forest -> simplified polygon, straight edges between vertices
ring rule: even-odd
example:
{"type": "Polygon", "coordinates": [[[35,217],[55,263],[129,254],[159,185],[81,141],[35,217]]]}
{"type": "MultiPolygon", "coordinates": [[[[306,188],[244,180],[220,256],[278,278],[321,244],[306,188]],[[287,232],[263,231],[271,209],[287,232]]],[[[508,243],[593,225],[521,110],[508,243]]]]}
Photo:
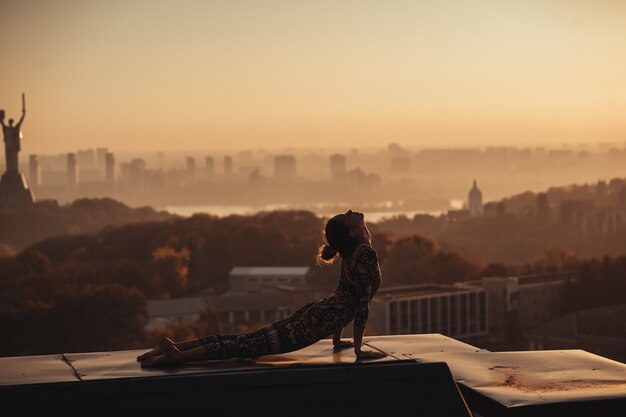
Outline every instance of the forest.
{"type": "Polygon", "coordinates": [[[17,208],[0,207],[0,257],[13,255],[30,245],[50,236],[69,234],[78,234],[97,231],[105,226],[111,226],[144,221],[157,221],[178,217],[164,211],[157,211],[148,206],[133,208],[110,198],[80,198],[69,204],[61,205],[55,200],[41,200],[30,206],[17,208]]]}
{"type": "MultiPolygon", "coordinates": [[[[332,292],[339,276],[338,262],[329,267],[317,265],[315,256],[321,243],[324,220],[307,211],[273,211],[250,216],[232,216],[221,218],[200,214],[190,217],[106,227],[98,232],[50,237],[28,247],[14,256],[0,259],[0,355],[5,356],[77,351],[119,350],[146,347],[162,334],[144,332],[147,300],[189,296],[208,290],[218,294],[227,290],[229,272],[233,266],[310,266],[314,272],[312,279],[332,292]]],[[[563,270],[579,270],[583,278],[568,288],[567,309],[572,310],[620,302],[626,292],[626,257],[583,258],[558,248],[547,249],[533,261],[519,264],[486,263],[443,248],[434,238],[419,234],[397,236],[383,232],[378,225],[372,224],[373,245],[378,254],[385,286],[425,283],[451,283],[488,276],[563,270]]],[[[219,331],[219,320],[208,310],[199,322],[160,331],[178,337],[189,337],[206,332],[219,331]]]]}

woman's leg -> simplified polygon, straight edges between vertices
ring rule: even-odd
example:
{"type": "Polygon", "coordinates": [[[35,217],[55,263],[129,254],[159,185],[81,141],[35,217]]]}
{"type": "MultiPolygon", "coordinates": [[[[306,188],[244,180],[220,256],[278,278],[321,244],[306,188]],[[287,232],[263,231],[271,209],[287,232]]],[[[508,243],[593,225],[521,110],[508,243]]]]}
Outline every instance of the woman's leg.
{"type": "Polygon", "coordinates": [[[271,326],[252,333],[228,335],[215,335],[203,336],[198,339],[178,344],[172,343],[163,347],[153,355],[145,356],[141,361],[141,367],[164,366],[206,360],[220,360],[232,358],[245,358],[256,357],[271,354],[281,353],[280,342],[276,330],[271,326]],[[179,349],[178,345],[187,349],[179,349]]]}
{"type": "Polygon", "coordinates": [[[251,333],[228,335],[212,335],[199,338],[202,347],[196,349],[203,349],[205,353],[205,359],[210,360],[216,360],[234,358],[248,358],[262,356],[271,353],[277,353],[280,349],[275,345],[274,340],[271,336],[271,327],[267,327],[251,333]]]}

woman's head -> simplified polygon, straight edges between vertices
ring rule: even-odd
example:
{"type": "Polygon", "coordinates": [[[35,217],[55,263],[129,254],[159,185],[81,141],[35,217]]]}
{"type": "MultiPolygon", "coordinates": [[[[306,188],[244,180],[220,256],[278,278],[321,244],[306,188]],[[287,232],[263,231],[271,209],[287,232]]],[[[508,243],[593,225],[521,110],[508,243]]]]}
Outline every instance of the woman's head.
{"type": "Polygon", "coordinates": [[[349,256],[356,245],[360,243],[369,243],[371,238],[368,230],[365,224],[363,213],[350,211],[336,215],[329,220],[326,224],[323,233],[326,243],[319,248],[318,261],[327,263],[331,263],[338,253],[343,257],[349,256]]]}

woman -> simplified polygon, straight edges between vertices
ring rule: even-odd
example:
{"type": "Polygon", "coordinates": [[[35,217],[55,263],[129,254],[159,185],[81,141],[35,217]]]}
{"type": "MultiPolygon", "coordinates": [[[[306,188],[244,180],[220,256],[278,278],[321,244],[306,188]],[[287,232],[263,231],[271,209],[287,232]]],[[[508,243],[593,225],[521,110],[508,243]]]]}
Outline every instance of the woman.
{"type": "Polygon", "coordinates": [[[236,357],[254,357],[291,352],[303,348],[332,335],[334,347],[353,347],[357,359],[372,359],[384,357],[385,353],[362,349],[363,337],[368,317],[368,304],[380,286],[381,278],[376,252],[371,248],[371,237],[364,220],[364,214],[350,210],[344,214],[336,215],[327,222],[324,231],[327,244],[320,247],[319,260],[330,264],[339,253],[342,259],[341,275],[336,291],[326,298],[306,304],[289,317],[252,333],[229,335],[211,335],[192,340],[177,343],[165,337],[156,348],[138,357],[142,367],[149,367],[171,365],[194,361],[226,359],[236,357]],[[354,342],[341,339],[342,329],[354,320],[354,342]]]}

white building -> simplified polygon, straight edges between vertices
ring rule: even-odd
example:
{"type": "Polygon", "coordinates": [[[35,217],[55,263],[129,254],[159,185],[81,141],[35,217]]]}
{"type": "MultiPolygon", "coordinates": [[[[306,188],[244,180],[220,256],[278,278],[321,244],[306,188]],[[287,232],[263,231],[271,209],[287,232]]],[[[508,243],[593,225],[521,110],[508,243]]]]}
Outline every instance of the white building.
{"type": "Polygon", "coordinates": [[[260,292],[263,287],[282,285],[302,285],[306,284],[306,279],[309,273],[309,267],[234,267],[229,274],[230,287],[229,292],[260,292]]]}
{"type": "Polygon", "coordinates": [[[190,298],[163,300],[152,300],[148,302],[148,315],[150,322],[148,326],[155,322],[166,323],[173,320],[185,320],[196,321],[203,310],[209,308],[219,315],[222,328],[225,333],[239,332],[243,329],[254,330],[291,315],[302,305],[328,295],[328,290],[307,283],[306,279],[309,274],[309,267],[234,267],[229,274],[230,288],[226,293],[219,295],[202,295],[190,298]]]}
{"type": "Polygon", "coordinates": [[[385,335],[419,333],[440,333],[452,337],[465,340],[487,336],[488,324],[488,318],[485,291],[481,288],[459,288],[448,285],[422,284],[418,285],[383,288],[379,289],[370,306],[368,328],[371,334],[385,335]]]}

